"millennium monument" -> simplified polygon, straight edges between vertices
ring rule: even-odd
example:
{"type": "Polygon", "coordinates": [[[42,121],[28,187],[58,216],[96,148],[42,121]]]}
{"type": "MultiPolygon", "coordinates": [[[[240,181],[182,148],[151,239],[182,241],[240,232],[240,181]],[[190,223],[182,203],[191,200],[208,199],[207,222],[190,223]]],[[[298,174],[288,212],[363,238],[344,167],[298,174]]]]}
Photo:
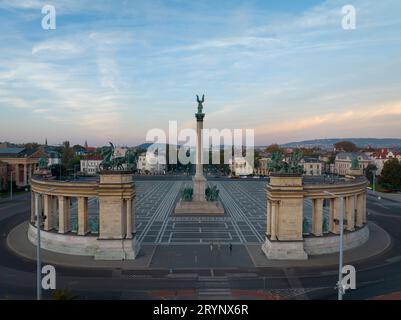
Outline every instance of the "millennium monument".
{"type": "Polygon", "coordinates": [[[205,96],[203,95],[201,100],[197,94],[198,111],[195,115],[197,125],[196,133],[197,137],[196,144],[196,171],[195,175],[192,179],[193,188],[184,189],[183,198],[178,203],[174,211],[175,214],[184,214],[215,215],[224,215],[224,209],[218,200],[218,190],[214,187],[210,187],[206,188],[207,181],[203,174],[202,151],[202,140],[203,120],[205,116],[203,112],[203,104],[205,100],[205,96]]]}

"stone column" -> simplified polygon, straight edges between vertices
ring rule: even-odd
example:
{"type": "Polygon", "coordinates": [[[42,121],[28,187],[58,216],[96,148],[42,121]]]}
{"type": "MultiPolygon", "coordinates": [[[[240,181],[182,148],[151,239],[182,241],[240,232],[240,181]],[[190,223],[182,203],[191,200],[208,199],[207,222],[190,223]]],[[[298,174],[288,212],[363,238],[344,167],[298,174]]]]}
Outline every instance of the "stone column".
{"type": "Polygon", "coordinates": [[[338,234],[340,233],[340,229],[339,224],[341,213],[341,202],[340,198],[335,198],[334,201],[334,219],[338,222],[334,223],[333,221],[333,233],[338,234]]]}
{"type": "Polygon", "coordinates": [[[15,181],[17,186],[21,185],[20,184],[20,177],[19,164],[16,164],[15,167],[15,181]]]}
{"type": "Polygon", "coordinates": [[[356,227],[362,227],[363,225],[363,196],[364,195],[360,194],[355,197],[357,197],[357,201],[356,208],[357,206],[356,219],[356,227]]]}
{"type": "Polygon", "coordinates": [[[205,194],[206,180],[203,175],[202,152],[202,137],[203,123],[204,113],[197,113],[195,114],[197,121],[197,133],[196,156],[196,173],[192,180],[193,180],[193,201],[206,201],[205,194]]]}
{"type": "Polygon", "coordinates": [[[126,238],[130,239],[132,238],[133,230],[133,211],[132,213],[133,207],[133,199],[128,199],[127,202],[127,211],[126,216],[127,214],[126,228],[127,226],[126,233],[126,238]]]}
{"type": "Polygon", "coordinates": [[[58,232],[61,233],[66,233],[70,231],[71,230],[70,223],[70,206],[69,197],[60,196],[58,197],[59,203],[59,228],[58,232]]]}
{"type": "Polygon", "coordinates": [[[39,214],[41,214],[42,207],[41,204],[41,198],[40,194],[36,193],[35,194],[35,216],[36,220],[35,224],[37,227],[37,223],[38,219],[37,218],[39,214]]]}
{"type": "Polygon", "coordinates": [[[347,222],[346,226],[346,230],[351,231],[352,231],[356,228],[354,228],[355,224],[355,217],[354,219],[355,211],[355,198],[354,196],[345,197],[346,214],[345,215],[347,222]]]}
{"type": "Polygon", "coordinates": [[[267,226],[266,227],[266,233],[267,235],[271,235],[271,202],[268,198],[267,203],[267,213],[266,222],[267,226]]]}
{"type": "Polygon", "coordinates": [[[277,240],[277,208],[278,210],[277,202],[275,201],[271,201],[272,208],[271,209],[271,222],[270,220],[271,226],[270,225],[271,231],[271,235],[270,239],[273,240],[277,240]]]}
{"type": "Polygon", "coordinates": [[[46,217],[46,219],[44,221],[44,230],[49,231],[53,229],[55,225],[55,216],[53,204],[53,197],[50,195],[43,195],[44,199],[44,214],[46,217]]]}
{"type": "Polygon", "coordinates": [[[32,170],[32,166],[30,163],[28,166],[28,184],[31,184],[32,170]]]}
{"type": "Polygon", "coordinates": [[[25,187],[28,183],[27,182],[27,164],[24,164],[24,177],[23,182],[25,187]]]}
{"type": "Polygon", "coordinates": [[[329,231],[333,233],[335,233],[335,225],[334,221],[335,217],[335,200],[334,198],[330,198],[329,201],[329,231]]]}
{"type": "Polygon", "coordinates": [[[365,192],[361,195],[362,197],[362,212],[363,222],[364,224],[367,223],[367,219],[366,202],[366,192],[365,192]]]}
{"type": "Polygon", "coordinates": [[[322,236],[323,234],[323,199],[313,199],[312,214],[312,233],[316,236],[322,236]]]}
{"type": "Polygon", "coordinates": [[[84,197],[78,197],[78,235],[86,235],[89,231],[88,210],[88,198],[84,197]]]}

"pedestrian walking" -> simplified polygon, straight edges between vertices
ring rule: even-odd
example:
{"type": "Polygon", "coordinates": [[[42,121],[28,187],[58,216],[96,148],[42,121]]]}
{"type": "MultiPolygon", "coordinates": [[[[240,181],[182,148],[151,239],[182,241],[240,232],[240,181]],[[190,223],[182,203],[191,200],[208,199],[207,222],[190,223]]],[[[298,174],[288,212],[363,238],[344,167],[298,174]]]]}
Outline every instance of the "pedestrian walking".
{"type": "Polygon", "coordinates": [[[211,242],[210,245],[210,251],[212,254],[213,250],[213,242],[211,242]]]}
{"type": "Polygon", "coordinates": [[[232,251],[232,244],[230,242],[229,247],[230,254],[232,251]]]}
{"type": "Polygon", "coordinates": [[[221,248],[221,244],[222,243],[218,242],[218,249],[220,252],[221,248]]]}

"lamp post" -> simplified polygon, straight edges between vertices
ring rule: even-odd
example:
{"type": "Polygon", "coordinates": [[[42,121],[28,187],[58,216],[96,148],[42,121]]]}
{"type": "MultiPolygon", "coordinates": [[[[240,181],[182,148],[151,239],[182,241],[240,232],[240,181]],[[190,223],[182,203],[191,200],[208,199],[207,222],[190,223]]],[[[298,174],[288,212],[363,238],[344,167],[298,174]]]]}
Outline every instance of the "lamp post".
{"type": "MultiPolygon", "coordinates": [[[[35,207],[36,217],[37,225],[36,223],[37,231],[37,244],[36,248],[37,268],[37,300],[41,300],[42,296],[41,275],[41,245],[40,232],[42,221],[41,222],[41,217],[43,217],[43,220],[47,218],[44,214],[42,209],[41,207],[39,211],[39,194],[35,193],[35,207]]],[[[55,190],[55,188],[51,188],[46,191],[46,192],[50,192],[55,190]]]]}
{"type": "Polygon", "coordinates": [[[338,300],[343,300],[343,294],[342,279],[343,257],[343,244],[344,222],[344,197],[339,196],[327,191],[323,193],[333,196],[337,198],[339,197],[340,199],[340,219],[339,223],[340,231],[339,252],[339,271],[337,287],[338,287],[338,300]]]}

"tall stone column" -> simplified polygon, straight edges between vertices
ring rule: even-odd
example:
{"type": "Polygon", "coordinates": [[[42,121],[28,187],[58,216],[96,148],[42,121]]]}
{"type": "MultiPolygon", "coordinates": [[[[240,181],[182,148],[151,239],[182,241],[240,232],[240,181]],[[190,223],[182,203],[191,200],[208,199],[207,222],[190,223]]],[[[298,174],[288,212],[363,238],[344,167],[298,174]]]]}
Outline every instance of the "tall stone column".
{"type": "Polygon", "coordinates": [[[347,222],[346,226],[346,230],[351,231],[352,231],[356,228],[354,228],[355,224],[355,217],[354,219],[355,211],[355,197],[353,196],[349,196],[345,198],[346,214],[346,218],[347,222]]]}
{"type": "MultiPolygon", "coordinates": [[[[36,193],[35,194],[35,218],[37,222],[38,220],[37,218],[40,213],[41,215],[41,209],[42,211],[41,204],[41,199],[40,194],[36,193]]],[[[36,221],[36,225],[37,227],[37,223],[36,221]]]]}
{"type": "Polygon", "coordinates": [[[84,197],[78,197],[78,235],[86,235],[89,231],[88,210],[88,198],[84,197]]]}
{"type": "Polygon", "coordinates": [[[329,207],[329,231],[333,233],[335,233],[335,225],[334,221],[335,217],[335,198],[330,198],[329,201],[330,202],[329,207]]]}
{"type": "Polygon", "coordinates": [[[367,223],[367,219],[366,202],[366,193],[365,191],[362,195],[362,211],[363,223],[367,223]]]}
{"type": "Polygon", "coordinates": [[[44,221],[44,230],[48,231],[52,230],[55,226],[55,219],[56,219],[55,215],[55,211],[53,197],[50,195],[43,195],[44,209],[44,216],[45,214],[46,218],[44,221]]]}
{"type": "Polygon", "coordinates": [[[202,139],[203,121],[205,114],[199,112],[195,114],[197,121],[197,129],[196,158],[196,173],[193,179],[193,201],[206,201],[205,194],[206,179],[203,175],[202,152],[202,139]]]}
{"type": "Polygon", "coordinates": [[[20,186],[20,177],[19,164],[16,164],[15,167],[15,181],[17,186],[20,186]]]}
{"type": "Polygon", "coordinates": [[[276,201],[271,201],[272,208],[271,209],[271,227],[270,225],[271,234],[270,239],[273,240],[277,240],[277,210],[278,205],[276,201]]]}
{"type": "Polygon", "coordinates": [[[24,176],[23,181],[25,187],[28,183],[27,182],[27,164],[24,164],[24,176]]]}
{"type": "Polygon", "coordinates": [[[357,201],[356,208],[356,227],[362,227],[363,225],[363,196],[362,194],[358,194],[356,197],[357,201]]]}
{"type": "Polygon", "coordinates": [[[266,226],[266,233],[267,235],[271,235],[271,202],[268,198],[267,203],[267,209],[266,226]]]}
{"type": "Polygon", "coordinates": [[[133,211],[132,213],[133,208],[132,203],[133,203],[133,199],[127,199],[127,210],[126,217],[127,215],[126,228],[127,226],[126,234],[126,238],[130,239],[132,238],[133,230],[133,211]]]}
{"type": "Polygon", "coordinates": [[[59,203],[59,228],[58,232],[61,233],[66,233],[70,231],[71,231],[70,220],[70,201],[68,197],[60,196],[58,197],[59,203]]]}
{"type": "Polygon", "coordinates": [[[31,182],[32,172],[32,166],[30,163],[28,166],[28,184],[32,183],[31,182]]]}
{"type": "Polygon", "coordinates": [[[340,233],[340,227],[338,222],[340,221],[341,211],[342,210],[344,210],[344,208],[341,208],[341,199],[339,198],[335,198],[334,201],[334,218],[337,222],[338,223],[334,223],[333,229],[333,233],[338,234],[340,233]]]}
{"type": "Polygon", "coordinates": [[[312,233],[316,236],[322,236],[323,234],[323,199],[313,199],[312,216],[312,233]]]}

